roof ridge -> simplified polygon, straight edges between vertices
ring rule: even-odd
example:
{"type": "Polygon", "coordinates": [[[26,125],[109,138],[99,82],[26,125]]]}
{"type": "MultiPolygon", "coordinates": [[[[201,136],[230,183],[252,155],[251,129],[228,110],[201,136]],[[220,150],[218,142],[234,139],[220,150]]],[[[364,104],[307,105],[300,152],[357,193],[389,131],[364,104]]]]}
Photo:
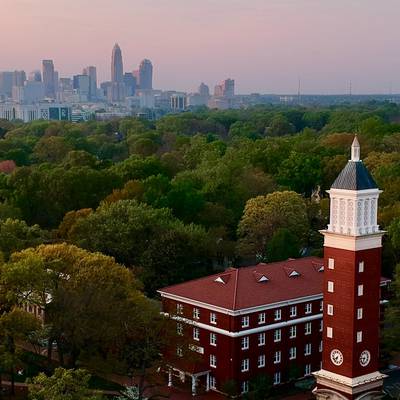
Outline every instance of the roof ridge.
{"type": "Polygon", "coordinates": [[[236,271],[235,281],[233,295],[233,310],[235,310],[236,309],[237,295],[238,282],[239,268],[237,268],[236,271]]]}

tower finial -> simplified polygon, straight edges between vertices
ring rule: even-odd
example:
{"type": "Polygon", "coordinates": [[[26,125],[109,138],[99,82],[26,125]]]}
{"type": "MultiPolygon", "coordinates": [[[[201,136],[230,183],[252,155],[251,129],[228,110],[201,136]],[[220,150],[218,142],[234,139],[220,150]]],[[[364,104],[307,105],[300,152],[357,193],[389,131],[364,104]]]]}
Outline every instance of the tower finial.
{"type": "Polygon", "coordinates": [[[357,134],[355,134],[354,139],[351,146],[351,161],[360,161],[360,145],[357,136],[357,134]]]}

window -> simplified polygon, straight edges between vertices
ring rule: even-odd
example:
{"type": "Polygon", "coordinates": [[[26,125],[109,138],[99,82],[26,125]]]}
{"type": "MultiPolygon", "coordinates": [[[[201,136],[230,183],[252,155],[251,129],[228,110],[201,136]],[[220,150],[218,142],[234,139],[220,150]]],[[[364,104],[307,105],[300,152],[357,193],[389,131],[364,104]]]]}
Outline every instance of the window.
{"type": "Polygon", "coordinates": [[[197,320],[200,319],[200,310],[197,308],[193,308],[193,318],[197,320]]]}
{"type": "Polygon", "coordinates": [[[265,333],[260,333],[258,336],[258,346],[262,346],[265,345],[265,333]]]}
{"type": "Polygon", "coordinates": [[[297,327],[295,326],[291,326],[290,329],[289,334],[289,338],[296,338],[297,332],[297,327]]]}
{"type": "Polygon", "coordinates": [[[276,309],[274,312],[274,320],[276,321],[281,320],[281,309],[276,309]]]}
{"type": "Polygon", "coordinates": [[[308,314],[312,313],[312,303],[306,303],[305,308],[305,314],[308,314]]]}
{"type": "Polygon", "coordinates": [[[210,357],[210,367],[216,368],[217,364],[217,361],[216,356],[211,354],[210,357]]]}
{"type": "Polygon", "coordinates": [[[358,285],[358,296],[363,296],[363,285],[358,285]]]}
{"type": "Polygon", "coordinates": [[[212,324],[216,324],[217,322],[217,317],[216,313],[210,313],[210,323],[212,324]]]}
{"type": "Polygon", "coordinates": [[[217,345],[217,338],[215,333],[210,333],[210,345],[215,346],[217,345]]]}
{"type": "Polygon", "coordinates": [[[177,356],[182,357],[183,355],[182,347],[178,346],[177,347],[176,352],[177,356]]]}
{"type": "Polygon", "coordinates": [[[319,325],[320,325],[319,330],[321,333],[323,330],[323,321],[321,318],[319,325]]]}
{"type": "Polygon", "coordinates": [[[307,343],[305,346],[304,355],[306,356],[311,355],[311,347],[312,349],[311,343],[307,343]]]}
{"type": "Polygon", "coordinates": [[[274,354],[274,364],[277,364],[281,362],[281,351],[276,351],[274,354]]]}
{"type": "Polygon", "coordinates": [[[266,321],[266,314],[264,313],[259,313],[258,316],[258,324],[264,324],[266,321]]]}
{"type": "Polygon", "coordinates": [[[249,316],[243,316],[242,319],[242,325],[241,325],[244,329],[244,327],[248,327],[249,325],[249,316]]]}
{"type": "Polygon", "coordinates": [[[181,336],[182,334],[183,336],[183,325],[181,323],[177,323],[177,334],[181,336]]]}
{"type": "Polygon", "coordinates": [[[257,362],[258,368],[262,368],[265,367],[265,355],[259,355],[258,358],[258,364],[257,362]]]}
{"type": "Polygon", "coordinates": [[[319,352],[322,352],[323,350],[323,342],[321,339],[319,346],[319,352]]]}
{"type": "Polygon", "coordinates": [[[274,373],[273,384],[276,385],[280,384],[281,380],[281,374],[280,372],[276,372],[274,373]]]}
{"type": "Polygon", "coordinates": [[[363,317],[363,308],[358,308],[357,311],[357,319],[362,319],[363,317]]]}
{"type": "Polygon", "coordinates": [[[243,359],[241,362],[241,372],[245,372],[249,371],[249,359],[243,359]]]}
{"type": "Polygon", "coordinates": [[[296,317],[297,313],[297,306],[291,306],[290,309],[290,317],[296,317]]]}
{"type": "Polygon", "coordinates": [[[305,324],[305,335],[310,335],[312,330],[312,326],[311,322],[309,322],[305,324]]]}
{"type": "Polygon", "coordinates": [[[281,329],[278,329],[274,331],[274,342],[277,342],[281,341],[281,329]]]}
{"type": "Polygon", "coordinates": [[[241,384],[241,392],[242,394],[247,393],[248,393],[249,389],[249,381],[243,381],[241,384]]]}
{"type": "Polygon", "coordinates": [[[333,305],[329,304],[327,306],[327,314],[332,316],[333,314],[334,316],[334,312],[333,309],[334,311],[333,305]]]}
{"type": "Polygon", "coordinates": [[[177,314],[183,314],[183,305],[179,303],[176,304],[177,310],[177,314]]]}
{"type": "Polygon", "coordinates": [[[311,375],[311,364],[306,364],[305,367],[305,371],[304,375],[306,376],[311,375]]]}
{"type": "Polygon", "coordinates": [[[211,389],[216,389],[216,378],[214,376],[210,375],[209,376],[209,385],[211,389]]]}
{"type": "Polygon", "coordinates": [[[322,313],[323,309],[323,302],[321,299],[320,304],[320,310],[322,313]]]}
{"type": "Polygon", "coordinates": [[[358,331],[357,334],[357,343],[363,342],[362,341],[362,331],[358,331]]]}
{"type": "Polygon", "coordinates": [[[328,268],[330,269],[334,269],[335,262],[334,259],[330,258],[328,260],[328,268]]]}
{"type": "Polygon", "coordinates": [[[333,338],[333,329],[331,327],[327,327],[327,337],[329,338],[333,338]]]}
{"type": "Polygon", "coordinates": [[[364,272],[364,261],[360,261],[358,265],[358,272],[360,273],[364,272]]]}
{"type": "Polygon", "coordinates": [[[289,359],[291,360],[296,359],[297,353],[297,348],[295,347],[291,347],[289,350],[289,359]]]}
{"type": "Polygon", "coordinates": [[[333,293],[334,291],[334,282],[330,281],[328,281],[328,292],[333,293]]]}
{"type": "Polygon", "coordinates": [[[243,350],[245,350],[249,349],[249,338],[250,337],[246,336],[242,338],[241,343],[241,349],[243,350]]]}
{"type": "Polygon", "coordinates": [[[198,328],[194,327],[193,330],[193,339],[197,341],[201,340],[200,339],[200,332],[198,328]]]}

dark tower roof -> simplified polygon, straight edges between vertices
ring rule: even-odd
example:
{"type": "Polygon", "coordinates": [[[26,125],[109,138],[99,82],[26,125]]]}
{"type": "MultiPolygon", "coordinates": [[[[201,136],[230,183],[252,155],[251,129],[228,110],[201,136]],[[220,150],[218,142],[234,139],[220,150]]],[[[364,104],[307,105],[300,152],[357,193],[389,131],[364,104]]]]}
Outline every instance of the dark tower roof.
{"type": "Polygon", "coordinates": [[[377,189],[378,187],[371,175],[360,159],[360,146],[356,135],[352,143],[351,152],[351,159],[344,168],[334,182],[332,186],[333,189],[360,190],[373,189],[377,189]]]}

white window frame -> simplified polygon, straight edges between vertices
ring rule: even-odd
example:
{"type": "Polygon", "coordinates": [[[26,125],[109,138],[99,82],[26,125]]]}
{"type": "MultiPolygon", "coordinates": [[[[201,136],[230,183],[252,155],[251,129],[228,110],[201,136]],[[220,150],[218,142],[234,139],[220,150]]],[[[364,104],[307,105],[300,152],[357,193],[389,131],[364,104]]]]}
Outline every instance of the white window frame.
{"type": "Polygon", "coordinates": [[[312,345],[311,343],[307,343],[305,346],[304,353],[305,356],[307,356],[311,355],[312,351],[312,345]]]}
{"type": "Polygon", "coordinates": [[[281,320],[282,316],[282,310],[280,309],[275,309],[274,312],[274,320],[277,321],[281,320]]]}
{"type": "Polygon", "coordinates": [[[177,325],[177,334],[180,336],[184,335],[183,334],[183,324],[178,322],[177,325]]]}
{"type": "Polygon", "coordinates": [[[210,332],[210,345],[213,346],[217,346],[217,337],[216,333],[214,333],[210,332]]]}
{"type": "Polygon", "coordinates": [[[305,314],[311,314],[312,312],[312,303],[306,303],[305,306],[305,314]]]}
{"type": "Polygon", "coordinates": [[[177,346],[176,351],[177,356],[179,357],[183,357],[183,351],[181,346],[177,346]]]}
{"type": "Polygon", "coordinates": [[[241,325],[242,328],[250,327],[249,326],[250,323],[249,316],[242,316],[241,325]]]}
{"type": "Polygon", "coordinates": [[[327,315],[333,316],[334,314],[334,308],[332,304],[327,304],[327,315]]]}
{"type": "Polygon", "coordinates": [[[321,333],[323,330],[323,319],[321,319],[319,325],[320,325],[319,330],[321,333]]]}
{"type": "Polygon", "coordinates": [[[311,364],[306,364],[305,367],[305,372],[304,376],[308,376],[311,375],[311,364]]]}
{"type": "Polygon", "coordinates": [[[323,341],[321,340],[319,344],[319,352],[322,352],[323,350],[323,341]]]}
{"type": "Polygon", "coordinates": [[[332,281],[328,281],[327,290],[329,293],[333,293],[334,291],[334,282],[332,281]]]}
{"type": "Polygon", "coordinates": [[[358,271],[359,273],[363,273],[365,269],[365,265],[364,261],[360,261],[358,265],[358,271]]]}
{"type": "Polygon", "coordinates": [[[358,285],[358,289],[357,292],[358,296],[363,296],[364,292],[364,288],[363,284],[359,284],[361,285],[358,285]]]}
{"type": "Polygon", "coordinates": [[[297,316],[297,306],[291,306],[290,309],[290,317],[292,318],[297,316]]]}
{"type": "Polygon", "coordinates": [[[212,389],[216,389],[216,379],[213,375],[209,375],[209,387],[212,389]]]}
{"type": "Polygon", "coordinates": [[[217,314],[213,312],[210,312],[210,324],[216,325],[217,323],[217,314]]]}
{"type": "Polygon", "coordinates": [[[295,347],[291,347],[289,350],[289,360],[293,360],[296,359],[297,355],[297,348],[295,347]]]}
{"type": "Polygon", "coordinates": [[[259,333],[258,338],[258,346],[264,346],[266,342],[266,336],[265,332],[261,332],[263,333],[259,333]]]}
{"type": "Polygon", "coordinates": [[[358,308],[357,311],[357,319],[359,320],[363,319],[363,308],[358,308]]]}
{"type": "Polygon", "coordinates": [[[217,359],[215,355],[214,354],[210,354],[209,361],[210,367],[215,368],[217,367],[217,359]]]}
{"type": "Polygon", "coordinates": [[[312,324],[311,322],[307,322],[306,324],[305,322],[305,335],[310,335],[312,332],[312,324]]]}
{"type": "Polygon", "coordinates": [[[266,362],[265,354],[261,354],[263,355],[259,355],[258,358],[257,362],[258,368],[264,368],[265,366],[265,360],[266,362]]]}
{"type": "Polygon", "coordinates": [[[320,302],[320,310],[322,313],[323,309],[324,303],[322,299],[320,302]]]}
{"type": "Polygon", "coordinates": [[[273,385],[277,385],[281,383],[281,373],[278,371],[274,373],[273,381],[273,385]]]}
{"type": "Polygon", "coordinates": [[[278,364],[281,363],[281,351],[275,351],[274,356],[274,364],[278,364]]]}
{"type": "Polygon", "coordinates": [[[258,324],[265,324],[266,322],[266,313],[264,312],[260,313],[258,315],[258,324]]]}
{"type": "Polygon", "coordinates": [[[282,333],[281,329],[277,329],[275,330],[274,331],[274,340],[275,344],[276,342],[280,342],[281,341],[282,333]]]}
{"type": "Polygon", "coordinates": [[[200,310],[197,308],[193,308],[193,319],[199,320],[200,318],[200,310]]]}
{"type": "Polygon", "coordinates": [[[177,314],[180,315],[184,314],[183,313],[183,304],[179,303],[177,303],[176,306],[177,310],[177,314]]]}
{"type": "Polygon", "coordinates": [[[335,260],[332,258],[328,258],[328,269],[329,269],[333,270],[335,266],[335,260]]]}
{"type": "Polygon", "coordinates": [[[357,343],[361,343],[363,340],[363,333],[362,331],[358,331],[356,337],[357,335],[357,343]]]}
{"type": "Polygon", "coordinates": [[[249,336],[244,336],[243,338],[242,336],[241,343],[241,350],[248,350],[249,348],[249,336]]]}
{"type": "Polygon", "coordinates": [[[333,328],[331,327],[327,327],[327,329],[326,334],[327,338],[333,338],[333,328]]]}
{"type": "Polygon", "coordinates": [[[241,364],[241,372],[248,372],[249,370],[249,358],[245,358],[247,359],[242,359],[241,364]]]}
{"type": "Polygon", "coordinates": [[[241,386],[241,394],[244,394],[249,392],[249,381],[245,380],[247,381],[242,381],[241,386]]]}
{"type": "Polygon", "coordinates": [[[289,332],[289,338],[292,339],[297,337],[297,327],[296,325],[292,325],[291,327],[290,325],[289,332]]]}
{"type": "Polygon", "coordinates": [[[195,327],[193,327],[193,340],[200,341],[200,332],[199,328],[195,327]]]}

